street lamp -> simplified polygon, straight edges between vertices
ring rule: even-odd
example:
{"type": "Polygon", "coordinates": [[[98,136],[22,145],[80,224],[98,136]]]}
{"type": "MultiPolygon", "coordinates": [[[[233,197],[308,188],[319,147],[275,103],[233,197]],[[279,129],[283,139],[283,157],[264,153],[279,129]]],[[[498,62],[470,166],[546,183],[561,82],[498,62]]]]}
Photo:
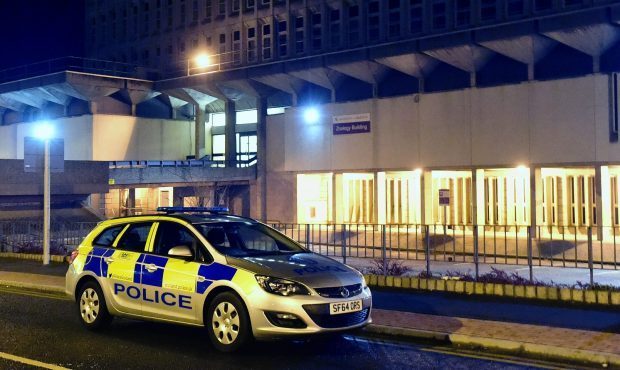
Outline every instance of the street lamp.
{"type": "Polygon", "coordinates": [[[44,187],[43,191],[44,195],[43,210],[44,215],[43,236],[43,265],[49,265],[50,261],[50,196],[51,198],[50,189],[50,141],[54,135],[54,128],[51,124],[44,122],[35,127],[34,136],[44,142],[44,187]]]}
{"type": "Polygon", "coordinates": [[[320,114],[318,109],[315,107],[308,107],[304,109],[303,115],[304,121],[309,124],[314,124],[318,122],[320,118],[320,114]]]}
{"type": "Polygon", "coordinates": [[[193,68],[196,69],[202,69],[207,67],[211,65],[211,59],[209,55],[205,53],[201,53],[196,56],[192,59],[188,59],[188,69],[187,71],[188,77],[191,73],[192,66],[191,68],[192,61],[194,66],[193,68]]]}

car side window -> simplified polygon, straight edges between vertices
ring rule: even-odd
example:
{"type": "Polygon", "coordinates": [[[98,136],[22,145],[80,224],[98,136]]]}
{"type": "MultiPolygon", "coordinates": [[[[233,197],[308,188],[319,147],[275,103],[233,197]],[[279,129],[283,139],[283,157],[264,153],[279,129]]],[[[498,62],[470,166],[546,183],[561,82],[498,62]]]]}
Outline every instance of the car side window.
{"type": "Polygon", "coordinates": [[[118,226],[113,226],[106,229],[97,236],[93,241],[93,246],[106,247],[111,247],[119,234],[123,229],[126,225],[116,225],[118,226]]]}
{"type": "Polygon", "coordinates": [[[116,248],[120,249],[137,252],[143,252],[145,247],[152,223],[138,223],[130,225],[122,236],[116,248]]]}
{"type": "Polygon", "coordinates": [[[163,256],[167,256],[170,249],[174,247],[183,245],[189,247],[196,258],[196,261],[209,263],[212,259],[207,254],[199,239],[194,236],[185,226],[172,222],[160,222],[155,240],[153,253],[163,256]]]}

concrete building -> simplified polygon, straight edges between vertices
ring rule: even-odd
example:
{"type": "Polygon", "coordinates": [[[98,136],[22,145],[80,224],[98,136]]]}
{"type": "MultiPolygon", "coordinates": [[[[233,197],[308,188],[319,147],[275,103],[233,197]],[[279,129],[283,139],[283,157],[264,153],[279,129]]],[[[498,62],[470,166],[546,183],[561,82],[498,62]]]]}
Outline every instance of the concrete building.
{"type": "Polygon", "coordinates": [[[23,159],[23,138],[36,120],[53,119],[66,142],[66,159],[111,162],[108,193],[90,196],[91,205],[112,215],[174,204],[226,203],[237,212],[272,221],[310,223],[479,225],[513,227],[535,224],[540,233],[585,237],[588,226],[602,226],[598,236],[612,238],[620,221],[618,210],[620,165],[618,137],[618,87],[616,71],[620,70],[620,5],[613,1],[583,0],[413,0],[355,1],[267,0],[217,1],[201,0],[95,1],[87,1],[86,34],[88,59],[72,60],[59,66],[47,65],[27,70],[19,78],[0,74],[0,104],[3,112],[0,130],[0,159],[23,159]],[[449,205],[440,205],[439,190],[447,190],[449,205]],[[209,65],[199,65],[193,57],[206,53],[209,65]]]}

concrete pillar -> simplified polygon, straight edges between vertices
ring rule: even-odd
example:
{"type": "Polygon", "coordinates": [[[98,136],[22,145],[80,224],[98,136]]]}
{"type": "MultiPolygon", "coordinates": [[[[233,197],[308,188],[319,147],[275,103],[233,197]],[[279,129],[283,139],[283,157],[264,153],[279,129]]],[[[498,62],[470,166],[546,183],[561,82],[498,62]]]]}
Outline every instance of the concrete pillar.
{"type": "Polygon", "coordinates": [[[131,108],[131,114],[132,116],[136,116],[136,111],[137,105],[135,104],[130,104],[131,108]]]}
{"type": "Polygon", "coordinates": [[[530,185],[530,213],[531,237],[534,238],[536,237],[537,229],[537,220],[542,220],[542,206],[543,202],[542,193],[542,175],[541,168],[530,167],[529,175],[530,185]]]}
{"type": "Polygon", "coordinates": [[[425,87],[425,81],[423,77],[418,77],[418,93],[424,93],[425,87]]]}
{"type": "Polygon", "coordinates": [[[375,195],[376,203],[376,216],[377,214],[376,222],[379,224],[386,224],[387,218],[386,209],[387,205],[386,204],[386,172],[379,172],[375,174],[376,182],[376,197],[375,195]]]}
{"type": "Polygon", "coordinates": [[[421,208],[422,224],[431,225],[434,221],[432,215],[432,209],[433,205],[432,202],[433,196],[432,192],[433,188],[432,177],[432,171],[423,171],[422,175],[421,200],[421,208]]]}
{"type": "Polygon", "coordinates": [[[235,102],[229,100],[225,102],[225,153],[226,167],[236,167],[237,148],[236,147],[236,117],[235,102]]]}
{"type": "MultiPolygon", "coordinates": [[[[331,89],[330,91],[331,95],[330,94],[331,103],[335,103],[336,101],[336,91],[335,89],[331,89]]],[[[374,92],[373,93],[374,95],[374,92]]]]}
{"type": "Polygon", "coordinates": [[[372,86],[372,97],[374,98],[378,98],[379,94],[378,89],[378,83],[373,83],[372,86]]]}
{"type": "Polygon", "coordinates": [[[475,72],[470,72],[470,85],[471,87],[475,87],[477,85],[476,80],[476,72],[474,71],[475,72]]]}
{"type": "Polygon", "coordinates": [[[98,113],[98,103],[96,102],[91,100],[89,103],[90,113],[93,114],[93,115],[98,113]]]}
{"type": "Polygon", "coordinates": [[[266,126],[267,120],[267,99],[260,96],[257,100],[257,174],[258,196],[258,205],[260,218],[263,222],[267,222],[267,151],[267,146],[266,142],[267,138],[266,126]]]}
{"type": "Polygon", "coordinates": [[[535,65],[534,63],[530,63],[527,65],[528,81],[531,81],[535,79],[535,65]]]}
{"type": "Polygon", "coordinates": [[[194,141],[195,146],[194,151],[195,159],[200,159],[204,157],[206,153],[206,142],[205,111],[198,104],[194,105],[195,113],[195,136],[194,134],[195,142],[194,141]]]}
{"type": "Polygon", "coordinates": [[[604,237],[611,234],[612,219],[611,196],[611,187],[608,166],[595,166],[595,181],[596,203],[596,218],[598,230],[597,231],[597,240],[603,240],[604,237]]]}
{"type": "Polygon", "coordinates": [[[593,57],[592,55],[593,63],[593,73],[599,73],[600,71],[600,55],[594,55],[593,57]]]}
{"type": "Polygon", "coordinates": [[[485,198],[484,175],[484,169],[473,169],[472,172],[472,181],[473,201],[472,219],[475,225],[485,225],[485,204],[484,206],[485,198]]]}
{"type": "Polygon", "coordinates": [[[135,198],[135,188],[130,188],[128,189],[128,193],[127,206],[126,204],[127,210],[127,215],[133,215],[135,211],[135,203],[136,205],[135,198]]]}

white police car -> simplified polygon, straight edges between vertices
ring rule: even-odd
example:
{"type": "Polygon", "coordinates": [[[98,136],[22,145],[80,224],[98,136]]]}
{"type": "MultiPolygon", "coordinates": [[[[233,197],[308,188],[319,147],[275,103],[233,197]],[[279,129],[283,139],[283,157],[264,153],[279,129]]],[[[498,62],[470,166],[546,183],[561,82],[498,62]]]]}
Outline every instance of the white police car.
{"type": "Polygon", "coordinates": [[[256,220],[225,214],[225,209],[166,207],[157,209],[165,214],[118,218],[101,222],[73,253],[66,277],[66,292],[76,300],[82,323],[89,329],[100,329],[113,315],[207,327],[212,344],[220,351],[234,351],[252,338],[260,339],[343,331],[364,326],[371,322],[370,315],[372,300],[370,291],[359,272],[332,259],[310,252],[294,241],[256,220]]]}

